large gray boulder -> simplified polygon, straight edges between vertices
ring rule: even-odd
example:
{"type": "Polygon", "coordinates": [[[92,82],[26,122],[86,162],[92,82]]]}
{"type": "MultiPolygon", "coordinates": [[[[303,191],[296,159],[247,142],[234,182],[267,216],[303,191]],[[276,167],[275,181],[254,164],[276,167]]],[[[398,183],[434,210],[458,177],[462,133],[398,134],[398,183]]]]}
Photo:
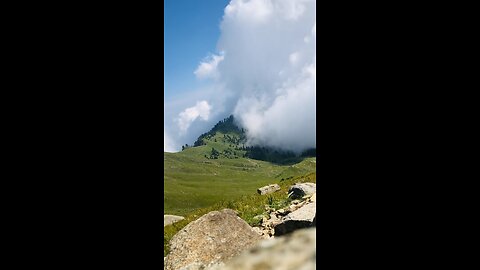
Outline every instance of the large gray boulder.
{"type": "Polygon", "coordinates": [[[272,185],[265,186],[257,189],[257,192],[261,195],[269,194],[274,192],[280,190],[280,186],[277,184],[270,184],[272,185]]]}
{"type": "Polygon", "coordinates": [[[297,230],[291,234],[262,241],[256,246],[244,252],[238,256],[224,263],[210,266],[205,269],[209,270],[255,270],[259,269],[266,270],[285,270],[289,269],[304,270],[312,270],[316,268],[316,228],[297,230]]]}
{"type": "Polygon", "coordinates": [[[165,260],[164,269],[168,270],[189,269],[201,269],[206,266],[221,262],[228,259],[253,246],[261,240],[261,236],[256,232],[244,221],[236,215],[235,211],[229,209],[225,209],[221,211],[213,211],[190,223],[173,237],[170,242],[170,251],[165,260]]]}
{"type": "Polygon", "coordinates": [[[316,193],[316,184],[314,183],[297,183],[289,188],[288,192],[289,196],[290,197],[294,199],[301,198],[304,196],[309,195],[316,193]]]}

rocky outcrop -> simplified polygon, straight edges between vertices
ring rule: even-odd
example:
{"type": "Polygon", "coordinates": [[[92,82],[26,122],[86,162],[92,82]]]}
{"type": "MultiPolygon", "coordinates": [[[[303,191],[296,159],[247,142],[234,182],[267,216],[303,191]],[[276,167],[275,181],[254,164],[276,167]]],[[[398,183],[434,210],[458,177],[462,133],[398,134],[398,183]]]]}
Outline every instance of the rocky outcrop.
{"type": "Polygon", "coordinates": [[[311,195],[315,193],[316,193],[316,184],[314,183],[297,183],[289,188],[288,193],[290,198],[296,199],[301,198],[307,195],[311,195]]]}
{"type": "Polygon", "coordinates": [[[305,200],[293,200],[290,206],[277,210],[267,208],[267,215],[263,216],[260,226],[253,228],[265,239],[286,234],[294,231],[300,229],[315,226],[316,208],[316,192],[310,196],[307,195],[302,198],[305,200]]]}
{"type": "Polygon", "coordinates": [[[264,195],[272,193],[276,191],[280,190],[280,186],[277,184],[270,184],[272,185],[265,186],[257,189],[257,191],[260,195],[264,195]]]}
{"type": "Polygon", "coordinates": [[[261,240],[260,235],[253,230],[248,224],[236,215],[235,211],[228,209],[211,212],[190,223],[175,235],[170,242],[170,253],[166,256],[164,269],[168,270],[187,269],[202,269],[207,266],[215,264],[229,259],[243,251],[252,247],[261,240]]]}
{"type": "Polygon", "coordinates": [[[262,241],[256,246],[244,252],[238,256],[228,261],[207,267],[206,270],[236,270],[240,269],[245,270],[254,270],[258,269],[269,270],[285,270],[290,269],[313,270],[316,266],[316,228],[309,228],[296,231],[291,234],[276,238],[262,241]]]}
{"type": "Polygon", "coordinates": [[[164,227],[166,226],[174,223],[184,219],[185,218],[181,216],[171,215],[164,215],[164,227]]]}
{"type": "Polygon", "coordinates": [[[274,230],[274,235],[277,236],[286,234],[302,228],[312,227],[314,224],[313,222],[316,215],[316,207],[315,203],[307,203],[296,211],[292,212],[284,217],[280,222],[275,225],[274,230]]]}

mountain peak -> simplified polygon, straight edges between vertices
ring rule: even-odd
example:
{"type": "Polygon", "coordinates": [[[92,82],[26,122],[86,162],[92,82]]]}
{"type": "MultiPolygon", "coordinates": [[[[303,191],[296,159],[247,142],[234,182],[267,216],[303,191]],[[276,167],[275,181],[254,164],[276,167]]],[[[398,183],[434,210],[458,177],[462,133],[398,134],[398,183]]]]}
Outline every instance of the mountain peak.
{"type": "MultiPolygon", "coordinates": [[[[220,121],[209,131],[199,136],[194,143],[193,148],[198,149],[191,153],[195,153],[205,157],[207,159],[236,159],[242,157],[282,164],[299,162],[303,158],[316,155],[315,149],[310,149],[299,155],[291,152],[259,145],[255,146],[249,145],[247,143],[246,133],[244,129],[237,126],[233,115],[230,116],[220,121]]],[[[187,144],[183,150],[191,148],[187,144]]]]}

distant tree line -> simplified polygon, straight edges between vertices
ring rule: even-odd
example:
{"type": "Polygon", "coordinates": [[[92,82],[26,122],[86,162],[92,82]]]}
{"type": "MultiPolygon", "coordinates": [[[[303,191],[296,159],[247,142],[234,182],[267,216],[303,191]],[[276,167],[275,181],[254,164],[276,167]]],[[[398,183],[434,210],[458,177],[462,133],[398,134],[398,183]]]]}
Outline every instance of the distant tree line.
{"type": "Polygon", "coordinates": [[[245,151],[244,157],[260,160],[272,162],[282,164],[293,163],[301,161],[304,157],[312,157],[316,156],[316,149],[309,149],[305,151],[298,155],[291,151],[286,151],[273,148],[269,147],[257,146],[250,146],[246,147],[239,148],[245,151]]]}
{"type": "Polygon", "coordinates": [[[217,159],[220,157],[228,158],[231,159],[235,159],[239,158],[239,157],[236,152],[230,149],[226,149],[221,152],[220,152],[214,148],[213,147],[209,155],[203,155],[208,159],[217,159]]]}
{"type": "Polygon", "coordinates": [[[191,146],[190,146],[187,144],[183,145],[182,146],[182,151],[183,151],[188,148],[193,147],[191,146]]]}

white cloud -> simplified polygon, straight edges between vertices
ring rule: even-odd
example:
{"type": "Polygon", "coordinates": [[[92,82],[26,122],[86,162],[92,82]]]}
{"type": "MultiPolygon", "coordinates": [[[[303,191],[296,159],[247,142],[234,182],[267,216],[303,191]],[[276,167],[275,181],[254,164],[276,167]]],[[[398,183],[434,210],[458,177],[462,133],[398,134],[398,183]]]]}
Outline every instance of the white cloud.
{"type": "Polygon", "coordinates": [[[206,100],[197,102],[195,106],[186,109],[178,115],[177,122],[180,132],[180,134],[185,134],[188,129],[193,122],[198,118],[205,121],[208,120],[210,113],[211,107],[206,100]]]}
{"type": "Polygon", "coordinates": [[[218,69],[225,91],[236,92],[237,101],[232,109],[240,124],[248,130],[247,136],[250,144],[261,144],[299,152],[311,147],[316,147],[316,95],[315,91],[316,77],[316,17],[315,10],[316,2],[312,0],[283,0],[273,1],[265,0],[239,1],[233,0],[227,8],[221,26],[221,35],[218,46],[226,55],[218,69]],[[268,14],[268,21],[257,19],[258,14],[248,15],[253,4],[269,9],[261,14],[268,14]]]}
{"type": "Polygon", "coordinates": [[[298,61],[300,57],[300,53],[299,52],[295,52],[295,53],[290,54],[289,59],[292,65],[295,65],[298,61]]]}
{"type": "Polygon", "coordinates": [[[225,18],[230,18],[243,21],[264,22],[272,13],[272,1],[256,0],[252,0],[248,1],[242,0],[232,0],[229,4],[225,9],[225,18]]]}
{"type": "Polygon", "coordinates": [[[200,79],[211,78],[215,78],[218,76],[217,67],[220,62],[224,59],[224,56],[222,52],[220,55],[212,55],[203,61],[194,72],[195,75],[200,79]]]}
{"type": "MultiPolygon", "coordinates": [[[[174,137],[178,140],[197,137],[202,133],[207,131],[220,119],[233,113],[238,122],[247,130],[247,137],[250,144],[261,144],[299,152],[311,147],[316,147],[316,88],[316,0],[232,0],[226,8],[220,27],[221,33],[217,46],[219,54],[213,55],[201,62],[194,73],[199,78],[213,78],[210,92],[198,100],[204,100],[195,106],[183,110],[174,120],[178,135],[174,137]],[[199,118],[204,121],[194,121],[199,118]]],[[[186,143],[191,144],[193,140],[186,143]]]]}

